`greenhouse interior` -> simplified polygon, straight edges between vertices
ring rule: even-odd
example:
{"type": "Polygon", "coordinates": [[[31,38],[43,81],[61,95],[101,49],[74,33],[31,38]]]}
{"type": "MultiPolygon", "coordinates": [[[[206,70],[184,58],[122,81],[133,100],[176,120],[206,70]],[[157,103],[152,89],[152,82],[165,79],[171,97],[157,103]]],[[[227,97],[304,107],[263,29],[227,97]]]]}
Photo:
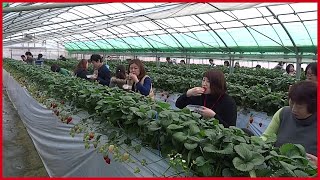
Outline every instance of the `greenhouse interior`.
{"type": "Polygon", "coordinates": [[[3,149],[3,176],[8,177],[27,176],[50,177],[317,177],[317,3],[119,3],[67,3],[3,3],[3,149]]]}

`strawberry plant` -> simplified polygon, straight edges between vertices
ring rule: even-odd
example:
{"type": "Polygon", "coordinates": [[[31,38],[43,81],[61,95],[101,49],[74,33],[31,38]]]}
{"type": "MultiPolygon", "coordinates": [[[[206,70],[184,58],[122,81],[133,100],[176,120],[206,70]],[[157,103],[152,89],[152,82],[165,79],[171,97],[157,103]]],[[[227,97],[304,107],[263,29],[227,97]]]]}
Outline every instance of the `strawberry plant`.
{"type": "MultiPolygon", "coordinates": [[[[140,152],[142,145],[158,149],[165,158],[169,154],[180,154],[170,163],[170,155],[168,159],[171,168],[175,168],[187,172],[184,174],[199,176],[245,176],[258,177],[265,176],[270,177],[277,176],[314,176],[318,173],[316,167],[306,158],[304,149],[301,145],[285,144],[280,147],[274,147],[275,135],[266,141],[254,136],[249,137],[240,129],[235,127],[225,128],[215,119],[204,120],[200,119],[200,115],[187,109],[177,110],[172,110],[167,103],[154,101],[139,94],[123,91],[117,88],[110,88],[84,80],[65,76],[51,72],[47,69],[41,69],[15,61],[4,60],[4,68],[18,79],[25,81],[26,85],[31,84],[32,91],[46,92],[46,97],[55,98],[54,102],[48,102],[48,107],[53,103],[57,103],[57,109],[63,106],[57,102],[64,100],[64,106],[69,104],[70,108],[66,110],[60,109],[60,116],[70,117],[69,113],[73,111],[72,107],[81,108],[89,112],[89,116],[84,118],[69,131],[71,136],[82,132],[85,148],[93,147],[105,157],[107,165],[113,160],[127,163],[134,162],[131,158],[132,152],[140,152]],[[107,139],[103,138],[105,134],[107,139]]],[[[141,160],[136,160],[145,165],[152,163],[141,160]]],[[[263,87],[256,86],[257,90],[263,91],[263,87]]],[[[140,172],[136,167],[135,172],[140,172]]],[[[40,95],[38,92],[33,95],[40,95]]]]}

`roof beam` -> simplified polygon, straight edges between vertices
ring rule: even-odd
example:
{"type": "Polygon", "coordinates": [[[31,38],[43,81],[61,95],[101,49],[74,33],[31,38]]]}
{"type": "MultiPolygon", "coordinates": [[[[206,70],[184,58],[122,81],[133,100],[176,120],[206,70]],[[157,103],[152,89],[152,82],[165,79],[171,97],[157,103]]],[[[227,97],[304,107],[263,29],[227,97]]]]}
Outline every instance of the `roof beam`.
{"type": "Polygon", "coordinates": [[[36,5],[32,6],[21,6],[11,7],[3,8],[3,13],[17,12],[26,11],[30,11],[44,9],[64,8],[68,7],[72,7],[88,5],[94,5],[98,3],[55,3],[53,4],[36,5]]]}

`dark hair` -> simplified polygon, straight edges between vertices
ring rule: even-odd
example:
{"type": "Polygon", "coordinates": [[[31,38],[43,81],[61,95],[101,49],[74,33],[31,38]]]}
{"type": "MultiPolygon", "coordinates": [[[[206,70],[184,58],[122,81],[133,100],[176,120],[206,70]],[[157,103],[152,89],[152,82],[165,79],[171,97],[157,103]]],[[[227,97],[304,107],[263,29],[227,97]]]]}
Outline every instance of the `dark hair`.
{"type": "Polygon", "coordinates": [[[79,69],[86,70],[86,65],[88,62],[88,60],[84,59],[80,60],[80,61],[77,66],[75,70],[74,69],[75,74],[79,69]]]}
{"type": "Polygon", "coordinates": [[[256,68],[261,68],[261,65],[258,64],[257,66],[256,64],[256,68]]]}
{"type": "Polygon", "coordinates": [[[207,77],[210,83],[211,94],[217,95],[221,95],[225,93],[227,90],[225,77],[223,72],[219,70],[209,70],[203,74],[203,77],[207,77]]]}
{"type": "Polygon", "coordinates": [[[21,58],[25,58],[25,55],[21,55],[21,58]]]}
{"type": "Polygon", "coordinates": [[[166,60],[170,60],[170,57],[166,57],[166,60]]]}
{"type": "Polygon", "coordinates": [[[51,67],[51,71],[56,72],[60,72],[60,68],[59,65],[55,64],[54,63],[51,67]]]}
{"type": "Polygon", "coordinates": [[[209,59],[209,62],[213,62],[213,59],[209,59]]]}
{"type": "Polygon", "coordinates": [[[288,96],[290,100],[296,103],[301,104],[307,104],[307,109],[309,113],[313,113],[317,112],[317,83],[310,81],[301,81],[291,86],[288,96]]]}
{"type": "Polygon", "coordinates": [[[225,63],[227,67],[228,66],[230,65],[229,61],[224,61],[224,65],[225,63]]]}
{"type": "Polygon", "coordinates": [[[286,67],[286,71],[289,75],[290,71],[290,67],[291,65],[294,69],[294,65],[292,64],[288,64],[286,67]]]}
{"type": "Polygon", "coordinates": [[[185,64],[185,62],[186,61],[182,60],[179,62],[185,64]]]}
{"type": "Polygon", "coordinates": [[[317,75],[317,63],[315,62],[308,64],[305,71],[305,75],[307,75],[308,68],[309,69],[311,69],[312,75],[313,73],[316,77],[317,75]]]}
{"type": "Polygon", "coordinates": [[[284,62],[280,61],[279,63],[278,61],[278,65],[283,66],[284,62]]]}
{"type": "Polygon", "coordinates": [[[139,81],[140,80],[146,75],[146,72],[143,64],[142,61],[141,61],[138,59],[134,59],[130,61],[129,64],[128,69],[128,73],[130,73],[130,66],[133,64],[135,64],[139,67],[140,73],[138,77],[139,81]]]}
{"type": "Polygon", "coordinates": [[[38,60],[44,56],[42,54],[38,54],[38,60]]]}
{"type": "Polygon", "coordinates": [[[30,53],[29,51],[25,53],[26,57],[28,54],[29,56],[33,56],[31,52],[30,53]]]}
{"type": "Polygon", "coordinates": [[[93,54],[94,55],[91,55],[90,59],[91,63],[93,61],[99,62],[97,61],[102,62],[102,57],[98,54],[93,54]]]}
{"type": "Polygon", "coordinates": [[[125,68],[126,67],[122,65],[118,65],[116,68],[116,73],[115,74],[116,78],[122,79],[126,79],[125,68]]]}

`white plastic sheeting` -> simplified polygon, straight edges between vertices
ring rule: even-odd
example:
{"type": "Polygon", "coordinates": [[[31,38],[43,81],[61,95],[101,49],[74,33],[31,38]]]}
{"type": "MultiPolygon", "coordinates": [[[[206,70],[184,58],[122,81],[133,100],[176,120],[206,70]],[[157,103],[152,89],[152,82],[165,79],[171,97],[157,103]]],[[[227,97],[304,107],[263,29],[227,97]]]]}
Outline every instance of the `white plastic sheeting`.
{"type": "MultiPolygon", "coordinates": [[[[77,135],[73,138],[69,135],[70,129],[75,123],[79,122],[80,118],[79,116],[73,116],[73,121],[69,124],[64,124],[53,114],[51,110],[40,104],[32,97],[26,89],[22,87],[11,77],[9,73],[3,70],[3,84],[7,91],[10,98],[18,112],[31,138],[50,177],[103,177],[118,176],[133,177],[135,176],[142,177],[161,176],[169,167],[168,163],[161,156],[157,155],[158,151],[142,148],[140,153],[137,154],[130,152],[132,160],[140,160],[145,159],[148,164],[147,166],[142,166],[139,162],[126,164],[113,161],[112,156],[111,157],[111,164],[106,164],[102,154],[98,153],[97,149],[93,149],[92,143],[90,149],[85,149],[83,139],[83,133],[77,135]],[[140,169],[140,173],[133,173],[136,167],[140,169]],[[158,159],[159,161],[155,163],[149,163],[157,161],[158,159]]],[[[166,176],[170,176],[174,175],[170,168],[170,170],[166,172],[166,176]]]]}

